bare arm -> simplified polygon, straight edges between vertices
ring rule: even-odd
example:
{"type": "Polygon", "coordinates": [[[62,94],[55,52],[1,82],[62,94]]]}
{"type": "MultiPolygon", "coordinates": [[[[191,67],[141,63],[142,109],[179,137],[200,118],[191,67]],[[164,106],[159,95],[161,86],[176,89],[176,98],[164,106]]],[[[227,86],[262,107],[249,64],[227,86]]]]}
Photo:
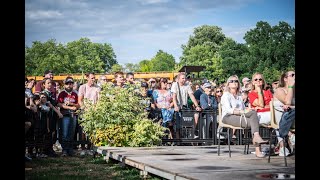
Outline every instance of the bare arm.
{"type": "Polygon", "coordinates": [[[78,96],[78,103],[80,108],[83,108],[84,107],[84,103],[83,102],[84,96],[78,96]]]}
{"type": "Polygon", "coordinates": [[[278,88],[276,91],[274,96],[281,102],[286,105],[292,105],[293,93],[293,88],[288,88],[288,93],[286,94],[284,90],[282,89],[284,88],[278,88]]]}
{"type": "Polygon", "coordinates": [[[177,102],[177,94],[175,93],[173,93],[173,99],[174,109],[175,111],[179,111],[179,108],[177,102]]]}
{"type": "Polygon", "coordinates": [[[59,118],[62,118],[63,116],[60,111],[61,110],[59,110],[54,106],[49,102],[51,101],[48,101],[48,106],[51,108],[58,114],[59,118]]]}
{"type": "Polygon", "coordinates": [[[195,98],[193,93],[189,93],[189,95],[192,101],[196,107],[197,112],[198,111],[201,111],[201,109],[200,105],[199,105],[197,100],[195,98]]]}
{"type": "Polygon", "coordinates": [[[263,92],[260,86],[256,85],[255,86],[256,91],[257,89],[258,98],[254,100],[252,104],[255,106],[262,108],[263,108],[265,107],[263,95],[263,92]]]}

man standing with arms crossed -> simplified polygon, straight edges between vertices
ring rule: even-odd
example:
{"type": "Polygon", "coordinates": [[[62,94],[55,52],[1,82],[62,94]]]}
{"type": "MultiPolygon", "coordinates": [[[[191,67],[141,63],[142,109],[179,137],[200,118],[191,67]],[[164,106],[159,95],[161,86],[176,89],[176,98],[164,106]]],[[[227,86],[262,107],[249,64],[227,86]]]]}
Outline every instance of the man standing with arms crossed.
{"type": "MultiPolygon", "coordinates": [[[[80,106],[80,108],[85,110],[85,105],[86,107],[85,101],[87,100],[94,104],[97,103],[99,95],[100,90],[99,86],[95,83],[95,73],[91,72],[86,74],[87,82],[87,83],[80,86],[78,94],[78,102],[80,106]]],[[[80,155],[82,156],[86,155],[86,153],[90,155],[94,155],[93,154],[90,150],[91,146],[91,142],[88,142],[87,148],[89,151],[85,151],[85,144],[81,144],[82,151],[81,151],[80,155]]],[[[82,139],[85,139],[85,133],[82,133],[82,139]]],[[[82,130],[82,127],[80,126],[81,127],[80,130],[82,130]]]]}

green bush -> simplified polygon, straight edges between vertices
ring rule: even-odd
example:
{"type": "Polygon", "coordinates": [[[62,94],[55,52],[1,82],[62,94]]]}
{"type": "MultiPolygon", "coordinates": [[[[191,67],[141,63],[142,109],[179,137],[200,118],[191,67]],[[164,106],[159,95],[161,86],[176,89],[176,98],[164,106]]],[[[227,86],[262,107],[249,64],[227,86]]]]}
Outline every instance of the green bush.
{"type": "Polygon", "coordinates": [[[165,134],[165,128],[156,123],[151,122],[147,117],[147,114],[144,110],[145,106],[141,104],[141,97],[138,95],[140,92],[139,86],[132,85],[128,85],[128,88],[124,88],[114,87],[110,84],[105,84],[100,94],[99,101],[95,104],[86,103],[86,108],[81,117],[80,124],[83,126],[84,130],[90,138],[91,142],[98,146],[126,146],[135,147],[159,145],[161,143],[161,139],[165,134]]]}

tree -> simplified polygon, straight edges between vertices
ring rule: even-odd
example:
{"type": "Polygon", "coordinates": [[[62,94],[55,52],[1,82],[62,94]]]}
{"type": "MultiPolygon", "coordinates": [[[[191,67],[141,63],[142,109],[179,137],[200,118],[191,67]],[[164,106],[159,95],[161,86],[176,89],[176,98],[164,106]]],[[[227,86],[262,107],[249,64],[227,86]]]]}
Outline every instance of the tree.
{"type": "Polygon", "coordinates": [[[210,79],[215,78],[222,79],[222,65],[221,67],[222,60],[220,55],[219,50],[225,39],[226,38],[222,31],[221,27],[215,26],[204,25],[194,29],[193,36],[190,36],[187,45],[182,45],[183,53],[180,59],[179,66],[188,65],[200,65],[206,67],[206,71],[200,73],[199,75],[210,79]]]}
{"type": "Polygon", "coordinates": [[[173,56],[161,50],[159,50],[154,58],[151,59],[151,71],[170,71],[174,70],[175,62],[175,60],[173,56]]]}
{"type": "Polygon", "coordinates": [[[187,65],[195,65],[194,63],[198,61],[201,61],[201,59],[193,59],[189,56],[187,56],[191,54],[190,52],[194,47],[199,46],[204,46],[209,49],[210,49],[212,57],[215,52],[217,52],[220,46],[223,42],[225,40],[225,36],[222,32],[222,30],[220,27],[216,26],[203,25],[194,29],[193,36],[190,36],[190,37],[187,44],[186,45],[182,45],[183,53],[181,57],[180,58],[180,64],[187,65]]]}
{"type": "Polygon", "coordinates": [[[255,71],[261,72],[265,70],[265,67],[272,68],[282,71],[286,70],[289,67],[295,67],[295,29],[291,27],[288,23],[280,21],[278,25],[272,27],[266,22],[260,21],[256,24],[256,28],[251,30],[246,33],[244,38],[249,48],[250,55],[249,58],[249,63],[254,66],[250,67],[255,71]]]}
{"type": "Polygon", "coordinates": [[[115,55],[111,46],[107,44],[103,44],[93,43],[87,38],[81,38],[80,40],[67,43],[68,54],[71,60],[74,61],[73,68],[75,72],[79,72],[79,70],[81,70],[85,72],[92,72],[103,73],[111,69],[112,65],[116,64],[117,62],[115,59],[115,55]]]}
{"type": "Polygon", "coordinates": [[[114,64],[111,69],[111,70],[112,73],[117,72],[121,72],[119,71],[123,72],[123,70],[124,70],[122,66],[118,64],[114,64]]]}
{"type": "Polygon", "coordinates": [[[62,44],[58,43],[53,39],[51,39],[46,42],[42,43],[39,41],[34,41],[31,48],[27,47],[25,49],[25,73],[29,75],[43,75],[44,70],[50,69],[54,71],[56,73],[60,73],[64,71],[68,72],[69,68],[70,61],[66,53],[66,49],[65,48],[62,44]]]}
{"type": "Polygon", "coordinates": [[[249,62],[248,64],[248,54],[249,52],[247,46],[244,44],[237,43],[233,40],[230,38],[226,38],[226,39],[221,46],[219,53],[221,54],[222,62],[223,75],[227,78],[231,76],[232,75],[238,75],[239,77],[244,74],[248,73],[248,70],[250,74],[251,72],[250,70],[251,66],[249,62]]]}
{"type": "Polygon", "coordinates": [[[82,38],[77,41],[70,42],[65,45],[58,43],[53,39],[47,40],[49,41],[43,43],[39,41],[34,41],[31,47],[26,46],[25,51],[25,74],[30,75],[42,75],[45,70],[49,69],[53,70],[56,74],[61,73],[68,73],[93,72],[102,73],[109,69],[111,69],[112,65],[117,64],[116,57],[111,46],[108,44],[103,44],[93,43],[87,38],[82,38]]]}
{"type": "Polygon", "coordinates": [[[129,63],[125,63],[124,68],[124,72],[139,72],[140,69],[139,64],[129,63]]]}
{"type": "Polygon", "coordinates": [[[139,62],[140,70],[140,72],[150,72],[151,70],[151,61],[149,60],[143,60],[139,62]]]}

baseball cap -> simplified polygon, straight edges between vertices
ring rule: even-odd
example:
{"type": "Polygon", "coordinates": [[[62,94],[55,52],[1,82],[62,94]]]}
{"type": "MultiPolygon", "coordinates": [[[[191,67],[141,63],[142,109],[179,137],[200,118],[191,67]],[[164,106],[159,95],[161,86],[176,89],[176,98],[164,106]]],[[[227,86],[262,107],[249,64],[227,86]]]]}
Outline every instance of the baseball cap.
{"type": "Polygon", "coordinates": [[[74,83],[74,81],[72,77],[67,77],[65,80],[65,84],[70,83],[74,83]]]}
{"type": "Polygon", "coordinates": [[[209,88],[210,87],[211,89],[211,84],[210,83],[206,83],[202,86],[205,88],[209,88]]]}
{"type": "Polygon", "coordinates": [[[202,84],[208,83],[208,79],[203,79],[202,82],[202,84]]]}
{"type": "Polygon", "coordinates": [[[145,82],[141,82],[141,87],[146,87],[147,89],[148,85],[146,82],[145,82]]]}

